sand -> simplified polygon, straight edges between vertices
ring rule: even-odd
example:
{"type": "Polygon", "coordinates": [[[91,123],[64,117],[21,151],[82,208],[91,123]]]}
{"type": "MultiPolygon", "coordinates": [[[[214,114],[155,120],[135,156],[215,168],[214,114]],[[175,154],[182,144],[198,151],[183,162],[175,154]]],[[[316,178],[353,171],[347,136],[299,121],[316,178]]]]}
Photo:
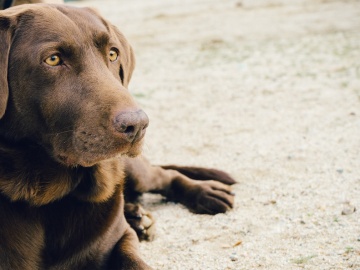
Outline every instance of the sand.
{"type": "Polygon", "coordinates": [[[195,165],[221,168],[231,173],[239,182],[232,188],[236,194],[236,204],[232,211],[214,216],[193,214],[181,205],[164,202],[159,195],[144,195],[144,205],[157,218],[157,236],[153,242],[142,242],[140,248],[144,258],[155,269],[201,270],[206,269],[226,270],[235,269],[360,269],[360,1],[315,0],[261,1],[206,0],[98,1],[88,0],[70,3],[79,6],[94,6],[126,34],[136,53],[137,67],[129,88],[151,119],[144,153],[155,164],[170,164],[195,165]]]}

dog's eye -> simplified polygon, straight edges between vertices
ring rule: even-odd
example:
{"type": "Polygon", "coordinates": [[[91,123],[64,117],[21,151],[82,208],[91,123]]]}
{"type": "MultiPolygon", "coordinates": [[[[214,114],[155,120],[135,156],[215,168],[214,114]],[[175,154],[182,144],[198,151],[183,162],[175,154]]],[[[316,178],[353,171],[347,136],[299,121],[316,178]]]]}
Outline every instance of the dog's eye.
{"type": "Polygon", "coordinates": [[[118,52],[116,50],[112,49],[109,51],[109,58],[111,62],[113,62],[117,60],[118,58],[118,52]]]}
{"type": "Polygon", "coordinates": [[[46,64],[50,65],[51,66],[57,66],[61,64],[61,59],[59,55],[53,54],[55,55],[52,55],[45,59],[46,64]]]}

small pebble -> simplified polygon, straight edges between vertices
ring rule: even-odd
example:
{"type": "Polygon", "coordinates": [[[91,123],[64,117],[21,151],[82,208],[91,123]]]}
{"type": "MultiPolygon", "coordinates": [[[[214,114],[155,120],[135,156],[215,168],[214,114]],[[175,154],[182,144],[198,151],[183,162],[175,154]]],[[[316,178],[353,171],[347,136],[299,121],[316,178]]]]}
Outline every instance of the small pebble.
{"type": "Polygon", "coordinates": [[[273,205],[277,203],[276,200],[270,200],[264,203],[262,204],[265,205],[273,205]]]}
{"type": "Polygon", "coordinates": [[[240,1],[236,3],[235,6],[238,7],[243,7],[243,3],[240,1]]]}
{"type": "Polygon", "coordinates": [[[349,215],[355,212],[356,211],[356,207],[350,204],[345,204],[341,213],[343,215],[349,215]]]}
{"type": "Polygon", "coordinates": [[[237,255],[233,253],[233,254],[230,255],[231,262],[232,261],[237,261],[238,260],[238,256],[237,255]]]}

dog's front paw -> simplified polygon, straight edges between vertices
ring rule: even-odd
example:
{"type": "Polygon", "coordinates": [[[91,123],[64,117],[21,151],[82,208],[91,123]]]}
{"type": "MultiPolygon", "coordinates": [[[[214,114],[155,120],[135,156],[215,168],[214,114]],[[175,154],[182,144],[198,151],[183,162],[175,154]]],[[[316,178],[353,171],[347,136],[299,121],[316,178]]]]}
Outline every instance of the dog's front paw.
{"type": "Polygon", "coordinates": [[[139,240],[141,240],[152,241],[155,235],[155,221],[150,212],[147,211],[138,204],[128,203],[126,203],[124,207],[124,212],[126,219],[130,226],[134,229],[138,236],[139,240]]]}
{"type": "Polygon", "coordinates": [[[193,212],[201,214],[212,214],[223,213],[229,210],[233,207],[234,203],[234,193],[231,192],[231,186],[212,180],[202,181],[198,181],[192,180],[190,185],[183,186],[184,190],[183,195],[180,201],[182,203],[192,210],[193,212]]]}

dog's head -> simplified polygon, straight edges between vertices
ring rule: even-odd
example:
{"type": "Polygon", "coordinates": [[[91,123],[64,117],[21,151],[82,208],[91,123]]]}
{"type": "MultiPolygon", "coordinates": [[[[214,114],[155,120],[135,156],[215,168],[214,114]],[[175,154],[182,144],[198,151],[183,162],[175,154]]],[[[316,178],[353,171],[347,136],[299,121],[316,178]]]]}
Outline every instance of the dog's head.
{"type": "Polygon", "coordinates": [[[38,144],[45,148],[55,160],[69,166],[91,166],[99,161],[120,154],[135,155],[139,154],[148,119],[145,113],[138,108],[127,89],[134,67],[134,57],[130,45],[119,31],[91,9],[54,5],[36,4],[11,8],[0,12],[0,136],[10,141],[24,141],[38,144]]]}

